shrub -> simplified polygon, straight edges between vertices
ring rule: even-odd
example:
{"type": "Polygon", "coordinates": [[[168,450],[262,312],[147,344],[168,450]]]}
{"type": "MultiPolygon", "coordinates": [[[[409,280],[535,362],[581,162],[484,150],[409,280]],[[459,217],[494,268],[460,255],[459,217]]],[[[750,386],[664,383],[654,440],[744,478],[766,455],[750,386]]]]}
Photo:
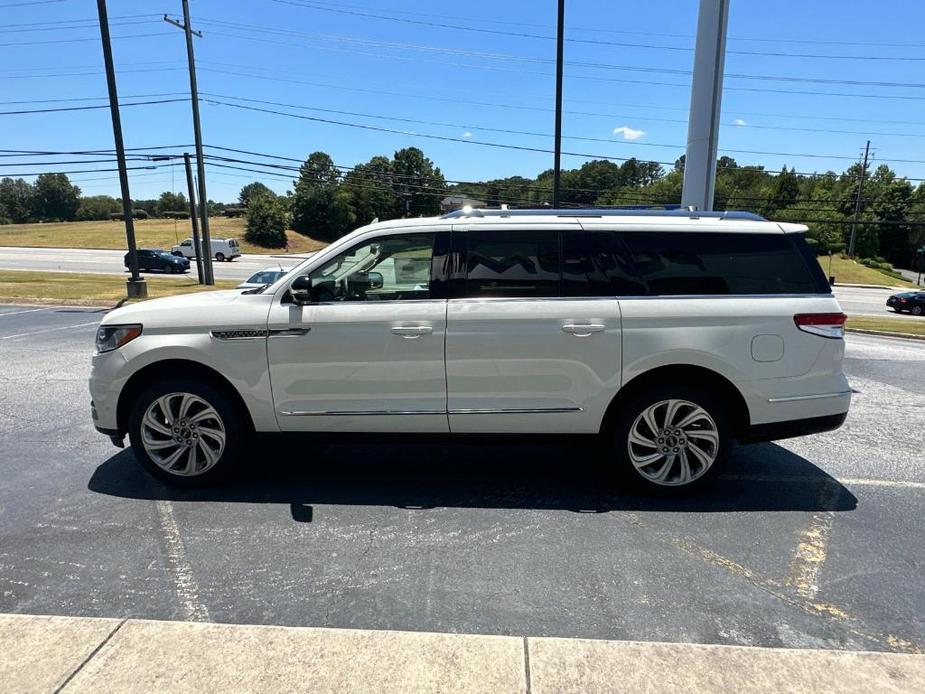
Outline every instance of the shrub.
{"type": "Polygon", "coordinates": [[[282,248],[287,246],[287,238],[285,232],[288,221],[288,217],[285,206],[277,198],[265,195],[250,199],[246,212],[247,220],[246,225],[245,240],[256,245],[266,248],[282,248]]]}
{"type": "Polygon", "coordinates": [[[177,211],[164,211],[161,216],[168,219],[189,219],[190,215],[189,211],[183,211],[179,210],[177,211]]]}
{"type": "Polygon", "coordinates": [[[235,218],[236,217],[244,217],[247,213],[247,208],[241,207],[229,207],[222,212],[223,216],[235,218]]]}

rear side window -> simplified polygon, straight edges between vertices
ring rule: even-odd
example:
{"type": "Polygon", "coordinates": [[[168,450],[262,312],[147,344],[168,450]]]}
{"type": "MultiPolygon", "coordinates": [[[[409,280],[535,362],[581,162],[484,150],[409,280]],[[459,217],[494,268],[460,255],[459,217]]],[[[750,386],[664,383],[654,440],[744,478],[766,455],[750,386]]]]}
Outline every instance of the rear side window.
{"type": "Polygon", "coordinates": [[[562,233],[562,295],[595,297],[644,295],[646,291],[632,265],[626,249],[614,231],[579,231],[562,233]]]}
{"type": "Polygon", "coordinates": [[[794,294],[817,293],[820,289],[802,254],[786,234],[707,233],[693,232],[626,232],[621,235],[628,246],[633,260],[652,295],[730,294],[737,295],[762,294],[794,294]]]}
{"type": "Polygon", "coordinates": [[[556,297],[559,293],[560,256],[557,231],[499,231],[470,231],[466,233],[466,266],[465,297],[556,297]]]}

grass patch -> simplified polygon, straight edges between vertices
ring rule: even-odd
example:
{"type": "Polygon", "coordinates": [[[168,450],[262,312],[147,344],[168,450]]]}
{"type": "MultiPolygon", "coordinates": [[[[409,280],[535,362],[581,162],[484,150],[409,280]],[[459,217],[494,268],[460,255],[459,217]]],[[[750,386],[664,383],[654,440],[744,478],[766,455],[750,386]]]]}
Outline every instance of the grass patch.
{"type": "Polygon", "coordinates": [[[846,327],[858,329],[873,330],[911,335],[925,336],[925,318],[912,318],[906,319],[886,318],[860,316],[847,318],[846,327]]]}
{"type": "MultiPolygon", "coordinates": [[[[73,222],[0,225],[0,246],[75,248],[125,250],[126,246],[124,223],[117,221],[73,222]]],[[[138,247],[169,249],[184,239],[193,236],[190,220],[149,219],[134,221],[138,247]]],[[[266,249],[244,242],[245,220],[241,218],[210,217],[210,232],[213,238],[236,238],[239,242],[243,253],[270,254],[285,253],[285,249],[266,249]]],[[[287,234],[290,253],[304,253],[318,250],[328,244],[302,235],[290,230],[287,234]]]]}
{"type": "MultiPolygon", "coordinates": [[[[7,299],[100,302],[115,302],[126,296],[126,277],[78,273],[53,273],[34,271],[0,270],[0,297],[7,299]]],[[[146,277],[149,299],[207,290],[190,277],[146,277]]],[[[234,287],[239,283],[225,280],[216,282],[214,289],[226,289],[234,287]]]]}
{"type": "Polygon", "coordinates": [[[836,279],[836,287],[838,283],[858,284],[866,284],[890,286],[915,286],[912,282],[902,279],[896,279],[876,269],[867,267],[852,260],[836,255],[832,257],[831,273],[829,273],[829,256],[821,256],[817,258],[826,276],[834,275],[836,279]]]}

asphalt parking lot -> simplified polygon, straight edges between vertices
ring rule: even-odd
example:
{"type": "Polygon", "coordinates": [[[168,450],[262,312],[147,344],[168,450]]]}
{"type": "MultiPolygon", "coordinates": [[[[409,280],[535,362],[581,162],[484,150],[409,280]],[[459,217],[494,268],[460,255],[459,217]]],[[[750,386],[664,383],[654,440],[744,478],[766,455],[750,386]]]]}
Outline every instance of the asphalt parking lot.
{"type": "Polygon", "coordinates": [[[142,474],[129,452],[118,450],[91,428],[86,381],[95,325],[103,314],[97,309],[0,306],[0,612],[151,618],[250,623],[919,652],[925,645],[925,342],[850,335],[845,368],[856,394],[846,427],[830,434],[736,449],[726,474],[706,497],[671,501],[639,497],[603,487],[595,476],[593,448],[574,441],[498,443],[271,440],[259,443],[249,469],[230,485],[212,490],[175,492],[142,474]]]}

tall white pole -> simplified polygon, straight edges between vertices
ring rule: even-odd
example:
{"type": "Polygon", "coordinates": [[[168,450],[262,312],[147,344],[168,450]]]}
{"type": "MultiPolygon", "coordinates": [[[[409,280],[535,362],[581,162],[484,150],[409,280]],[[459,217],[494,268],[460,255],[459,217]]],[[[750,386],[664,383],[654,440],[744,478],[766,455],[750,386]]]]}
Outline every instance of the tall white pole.
{"type": "Polygon", "coordinates": [[[700,0],[693,73],[690,112],[682,195],[682,204],[706,211],[713,210],[719,124],[720,120],[725,49],[728,20],[729,0],[700,0]]]}

